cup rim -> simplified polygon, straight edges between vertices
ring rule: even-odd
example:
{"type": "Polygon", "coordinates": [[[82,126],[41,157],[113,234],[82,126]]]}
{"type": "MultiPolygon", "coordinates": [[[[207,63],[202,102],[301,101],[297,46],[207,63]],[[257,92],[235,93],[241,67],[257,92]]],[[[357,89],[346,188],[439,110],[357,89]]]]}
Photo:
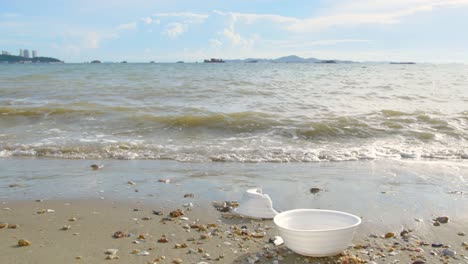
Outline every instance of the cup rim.
{"type": "Polygon", "coordinates": [[[274,222],[276,226],[283,229],[288,231],[307,232],[323,232],[338,231],[342,230],[351,229],[358,226],[362,223],[362,219],[359,217],[355,215],[348,213],[340,211],[331,210],[317,209],[292,209],[294,210],[290,210],[284,211],[276,215],[273,219],[274,222]],[[348,226],[338,228],[326,229],[295,229],[283,227],[282,225],[278,224],[278,219],[288,214],[294,213],[297,212],[302,212],[300,211],[319,212],[325,212],[334,213],[336,214],[348,216],[356,220],[356,223],[348,226]]]}

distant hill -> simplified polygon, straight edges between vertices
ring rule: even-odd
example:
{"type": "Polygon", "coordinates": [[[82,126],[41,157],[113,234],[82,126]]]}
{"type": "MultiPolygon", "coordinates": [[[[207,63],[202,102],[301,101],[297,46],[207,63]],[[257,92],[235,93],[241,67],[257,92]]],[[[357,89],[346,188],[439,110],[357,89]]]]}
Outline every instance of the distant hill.
{"type": "Polygon", "coordinates": [[[25,57],[10,55],[0,55],[0,63],[27,63],[60,63],[64,62],[55,58],[45,57],[25,58],[25,57]]]}
{"type": "Polygon", "coordinates": [[[274,59],[264,59],[252,58],[242,59],[226,60],[226,62],[233,63],[250,63],[254,62],[259,63],[263,63],[267,62],[274,63],[356,63],[352,61],[330,60],[323,60],[315,58],[304,58],[294,55],[288,55],[290,56],[286,56],[274,59]]]}

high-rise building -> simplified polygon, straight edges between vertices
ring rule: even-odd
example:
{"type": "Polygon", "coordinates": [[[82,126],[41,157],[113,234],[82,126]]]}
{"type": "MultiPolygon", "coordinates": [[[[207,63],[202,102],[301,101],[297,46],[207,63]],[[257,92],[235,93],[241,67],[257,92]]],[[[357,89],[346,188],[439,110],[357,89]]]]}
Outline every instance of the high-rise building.
{"type": "Polygon", "coordinates": [[[36,50],[32,50],[32,58],[38,57],[37,56],[37,51],[36,50]]]}
{"type": "Polygon", "coordinates": [[[2,50],[2,55],[10,55],[10,53],[6,51],[2,50]]]}
{"type": "Polygon", "coordinates": [[[20,49],[20,51],[19,56],[24,57],[24,53],[23,49],[20,49]]]}
{"type": "Polygon", "coordinates": [[[28,58],[30,58],[29,50],[28,49],[24,49],[23,52],[24,57],[23,55],[23,57],[28,58]]]}

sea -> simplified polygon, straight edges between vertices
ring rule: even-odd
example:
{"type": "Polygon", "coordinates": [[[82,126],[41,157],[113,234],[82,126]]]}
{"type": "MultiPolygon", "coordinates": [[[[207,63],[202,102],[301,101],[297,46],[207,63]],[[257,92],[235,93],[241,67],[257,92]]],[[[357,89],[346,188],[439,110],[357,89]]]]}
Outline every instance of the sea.
{"type": "Polygon", "coordinates": [[[468,162],[468,66],[460,64],[365,64],[225,63],[208,64],[200,63],[129,64],[105,63],[101,64],[56,64],[0,65],[0,158],[23,157],[65,159],[122,160],[169,160],[192,163],[207,162],[253,163],[353,162],[366,160],[398,160],[468,162]]]}

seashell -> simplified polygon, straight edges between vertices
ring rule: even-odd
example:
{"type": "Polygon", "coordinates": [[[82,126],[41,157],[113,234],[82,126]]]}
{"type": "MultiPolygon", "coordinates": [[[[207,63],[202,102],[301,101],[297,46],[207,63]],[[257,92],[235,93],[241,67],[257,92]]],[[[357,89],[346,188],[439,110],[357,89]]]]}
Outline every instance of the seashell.
{"type": "Polygon", "coordinates": [[[180,217],[180,220],[185,220],[186,221],[190,219],[187,217],[180,217]]]}
{"type": "Polygon", "coordinates": [[[23,247],[32,245],[31,244],[31,242],[29,241],[24,239],[20,239],[18,242],[18,246],[23,247]]]}
{"type": "Polygon", "coordinates": [[[113,255],[118,254],[116,253],[120,250],[116,249],[108,249],[103,252],[107,255],[113,255]]]}

